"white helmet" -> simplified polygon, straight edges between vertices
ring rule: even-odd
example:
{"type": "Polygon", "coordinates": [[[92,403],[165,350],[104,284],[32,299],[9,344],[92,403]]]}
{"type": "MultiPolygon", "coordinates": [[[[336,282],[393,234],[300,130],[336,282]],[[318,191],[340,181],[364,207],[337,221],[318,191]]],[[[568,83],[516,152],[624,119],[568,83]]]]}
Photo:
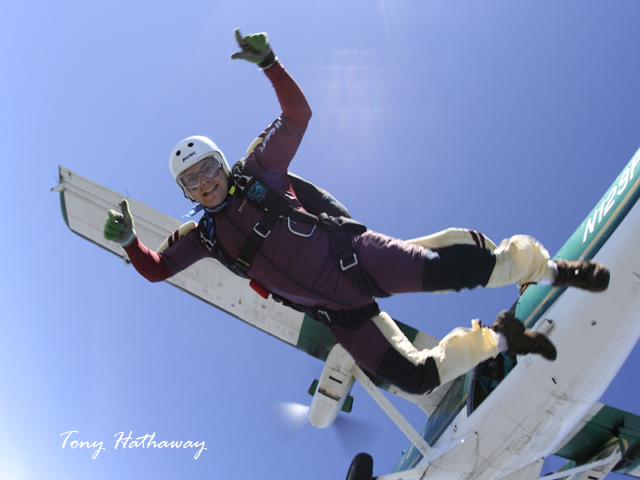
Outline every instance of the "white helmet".
{"type": "Polygon", "coordinates": [[[207,157],[215,157],[221,165],[223,171],[228,179],[231,176],[230,169],[223,153],[209,138],[202,136],[192,136],[183,140],[176,145],[172,151],[170,158],[170,169],[175,181],[179,187],[188,198],[193,199],[188,190],[184,189],[179,180],[179,176],[187,169],[201,160],[207,157]]]}

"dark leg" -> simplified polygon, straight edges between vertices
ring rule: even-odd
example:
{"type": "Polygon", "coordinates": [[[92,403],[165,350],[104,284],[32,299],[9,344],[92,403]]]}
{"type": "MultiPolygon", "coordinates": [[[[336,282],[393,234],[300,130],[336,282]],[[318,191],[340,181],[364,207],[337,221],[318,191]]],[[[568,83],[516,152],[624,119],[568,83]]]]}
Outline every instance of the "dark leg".
{"type": "Polygon", "coordinates": [[[405,358],[397,351],[393,348],[389,348],[378,368],[376,374],[379,377],[403,390],[408,393],[417,394],[424,394],[431,391],[440,385],[440,380],[435,361],[432,357],[427,357],[425,362],[417,365],[414,364],[405,358]]]}
{"type": "Polygon", "coordinates": [[[489,281],[495,265],[495,256],[491,251],[471,245],[455,245],[432,251],[436,255],[427,255],[424,260],[423,279],[423,291],[431,291],[472,289],[478,286],[485,286],[489,281]]]}

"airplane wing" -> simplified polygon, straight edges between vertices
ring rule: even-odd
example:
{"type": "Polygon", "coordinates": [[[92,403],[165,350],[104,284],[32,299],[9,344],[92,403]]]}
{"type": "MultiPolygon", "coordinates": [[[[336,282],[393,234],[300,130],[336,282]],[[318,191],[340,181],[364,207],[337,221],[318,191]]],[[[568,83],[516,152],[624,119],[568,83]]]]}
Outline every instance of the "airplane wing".
{"type": "MultiPolygon", "coordinates": [[[[213,259],[204,259],[166,281],[172,285],[190,294],[268,334],[321,360],[325,361],[335,340],[327,327],[301,313],[286,307],[270,298],[264,299],[251,288],[248,281],[235,275],[213,259]]],[[[126,197],[61,166],[59,170],[59,184],[51,190],[59,192],[63,217],[68,227],[76,234],[128,261],[124,249],[119,245],[104,238],[103,231],[107,211],[111,209],[119,211],[119,203],[126,197]]],[[[132,199],[128,199],[131,211],[136,223],[136,232],[143,243],[154,251],[183,223],[132,199]]],[[[444,385],[430,395],[409,395],[383,382],[376,382],[377,385],[416,404],[428,415],[435,409],[451,385],[444,385]]],[[[439,340],[404,324],[397,322],[407,337],[420,349],[431,348],[438,344],[439,340]]]]}
{"type": "Polygon", "coordinates": [[[569,467],[579,466],[587,463],[611,448],[615,443],[619,445],[622,455],[611,471],[635,478],[640,478],[640,416],[623,411],[597,402],[560,445],[554,455],[564,458],[570,461],[569,467]]]}

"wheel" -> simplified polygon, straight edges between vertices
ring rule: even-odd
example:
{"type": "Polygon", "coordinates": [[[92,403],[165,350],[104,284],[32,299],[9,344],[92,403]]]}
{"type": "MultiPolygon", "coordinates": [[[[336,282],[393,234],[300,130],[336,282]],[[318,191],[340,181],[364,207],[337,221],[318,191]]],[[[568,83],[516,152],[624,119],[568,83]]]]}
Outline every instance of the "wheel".
{"type": "Polygon", "coordinates": [[[351,464],[347,475],[346,480],[371,480],[373,472],[373,460],[371,456],[365,453],[361,453],[355,456],[351,464]]]}

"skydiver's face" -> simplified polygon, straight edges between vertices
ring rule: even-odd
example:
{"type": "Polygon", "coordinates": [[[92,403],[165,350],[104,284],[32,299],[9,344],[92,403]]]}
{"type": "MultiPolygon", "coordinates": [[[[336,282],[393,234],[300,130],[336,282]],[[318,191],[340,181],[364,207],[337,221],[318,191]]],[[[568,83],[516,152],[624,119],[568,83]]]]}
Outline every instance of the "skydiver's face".
{"type": "Polygon", "coordinates": [[[229,186],[229,180],[222,169],[217,162],[211,171],[211,164],[212,158],[205,158],[187,169],[180,175],[183,185],[192,185],[194,182],[194,178],[198,178],[195,186],[188,189],[191,196],[198,202],[206,207],[212,208],[218,206],[226,200],[229,186]]]}

